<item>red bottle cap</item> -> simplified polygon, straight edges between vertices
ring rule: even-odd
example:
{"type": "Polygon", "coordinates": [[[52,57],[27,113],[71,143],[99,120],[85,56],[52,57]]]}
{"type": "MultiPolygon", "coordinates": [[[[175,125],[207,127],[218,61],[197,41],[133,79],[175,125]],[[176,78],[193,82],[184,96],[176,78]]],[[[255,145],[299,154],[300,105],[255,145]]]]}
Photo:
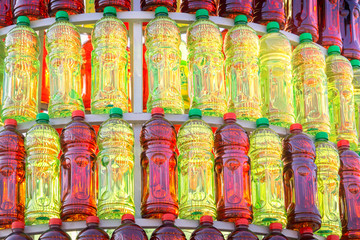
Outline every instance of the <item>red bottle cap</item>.
{"type": "Polygon", "coordinates": [[[205,215],[201,217],[200,220],[200,224],[205,223],[203,222],[213,223],[213,218],[212,217],[208,215],[205,215]]]}
{"type": "Polygon", "coordinates": [[[339,240],[340,239],[338,235],[329,235],[327,238],[327,240],[339,240]]]}
{"type": "Polygon", "coordinates": [[[343,147],[350,147],[350,144],[348,140],[340,140],[339,142],[338,140],[337,146],[338,148],[343,147]]]}
{"type": "Polygon", "coordinates": [[[275,230],[282,230],[282,224],[280,223],[271,223],[269,227],[270,231],[275,230]]]}
{"type": "Polygon", "coordinates": [[[225,120],[229,119],[236,120],[236,114],[234,113],[229,112],[229,113],[224,114],[223,119],[225,120]]]}
{"type": "Polygon", "coordinates": [[[171,214],[164,214],[162,217],[162,221],[175,221],[176,217],[175,215],[171,214]]]}
{"type": "Polygon", "coordinates": [[[135,221],[135,219],[134,215],[130,214],[124,214],[121,219],[121,221],[130,220],[135,221]]]}
{"type": "Polygon", "coordinates": [[[77,117],[85,117],[85,113],[81,110],[76,110],[72,112],[72,118],[77,117]]]}
{"type": "Polygon", "coordinates": [[[300,229],[300,234],[311,233],[313,233],[313,229],[310,227],[304,227],[300,229]]]}
{"type": "Polygon", "coordinates": [[[164,109],[159,107],[156,107],[152,109],[151,112],[152,115],[164,115],[164,109]]]}
{"type": "Polygon", "coordinates": [[[297,130],[302,130],[303,129],[301,124],[297,123],[293,124],[290,126],[290,131],[297,130]]]}
{"type": "Polygon", "coordinates": [[[96,216],[90,216],[88,217],[87,217],[86,221],[87,225],[89,223],[99,223],[99,218],[96,216]]]}
{"type": "Polygon", "coordinates": [[[4,124],[6,126],[15,126],[16,128],[17,124],[17,121],[14,119],[5,119],[4,124]]]}
{"type": "Polygon", "coordinates": [[[49,220],[49,225],[60,225],[61,227],[62,223],[62,220],[57,218],[53,218],[49,220]]]}
{"type": "Polygon", "coordinates": [[[237,226],[241,225],[245,225],[248,226],[249,224],[249,223],[248,219],[244,218],[240,218],[236,220],[235,225],[237,226]]]}
{"type": "Polygon", "coordinates": [[[25,226],[24,222],[20,221],[16,221],[12,223],[11,228],[14,229],[24,229],[25,227],[25,226]]]}

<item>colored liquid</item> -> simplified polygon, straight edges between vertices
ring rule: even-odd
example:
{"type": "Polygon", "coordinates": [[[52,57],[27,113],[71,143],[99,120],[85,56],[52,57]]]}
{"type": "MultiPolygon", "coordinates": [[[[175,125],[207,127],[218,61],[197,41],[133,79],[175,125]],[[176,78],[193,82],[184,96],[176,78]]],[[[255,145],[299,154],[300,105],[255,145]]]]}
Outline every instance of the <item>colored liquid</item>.
{"type": "Polygon", "coordinates": [[[259,50],[259,39],[253,29],[244,24],[238,24],[227,33],[225,39],[225,57],[226,55],[225,67],[227,91],[229,99],[229,112],[235,113],[238,119],[244,120],[253,121],[261,117],[261,107],[260,84],[258,72],[259,72],[258,58],[259,50]]]}
{"type": "Polygon", "coordinates": [[[359,140],[360,134],[360,125],[359,121],[360,105],[360,67],[353,67],[354,78],[352,83],[354,88],[354,99],[355,113],[356,125],[358,137],[358,143],[360,142],[360,138],[359,140]]]}
{"type": "Polygon", "coordinates": [[[228,236],[227,240],[240,240],[244,239],[249,240],[258,240],[258,237],[254,234],[248,230],[248,226],[237,226],[235,230],[228,236]]]}
{"type": "Polygon", "coordinates": [[[159,16],[148,23],[145,32],[145,43],[147,50],[145,56],[148,70],[149,92],[147,103],[147,110],[149,113],[153,107],[160,107],[164,109],[165,113],[180,114],[184,114],[184,106],[181,93],[181,84],[180,71],[181,53],[179,48],[181,41],[180,31],[176,23],[176,22],[165,16],[159,16]]]}
{"type": "Polygon", "coordinates": [[[283,164],[281,160],[281,154],[282,148],[280,136],[268,127],[259,127],[250,136],[250,145],[249,156],[251,160],[251,184],[252,200],[254,215],[253,223],[260,225],[269,225],[274,222],[279,222],[286,226],[286,218],[283,178],[283,164]]]}
{"type": "Polygon", "coordinates": [[[217,219],[223,221],[234,221],[238,218],[247,218],[250,222],[252,219],[252,210],[250,186],[250,160],[247,155],[249,148],[249,140],[245,131],[232,119],[227,119],[224,124],[215,132],[215,137],[214,152],[216,157],[215,162],[216,191],[217,207],[217,219]]]}
{"type": "Polygon", "coordinates": [[[14,3],[14,8],[13,10],[14,14],[14,18],[16,18],[20,16],[27,16],[31,21],[48,17],[48,5],[47,7],[48,0],[15,0],[14,3]]]}
{"type": "Polygon", "coordinates": [[[117,11],[130,11],[131,9],[131,0],[95,0],[95,6],[96,12],[103,12],[104,8],[108,6],[116,7],[117,11]]]}
{"type": "Polygon", "coordinates": [[[164,221],[162,225],[156,229],[155,230],[152,234],[150,240],[186,240],[185,233],[184,235],[183,231],[174,225],[174,222],[170,221],[164,221]]]}
{"type": "Polygon", "coordinates": [[[120,240],[118,239],[125,240],[148,240],[148,238],[145,231],[141,227],[134,223],[134,221],[130,220],[124,220],[120,226],[114,231],[112,235],[111,240],[120,240]]]}
{"type": "Polygon", "coordinates": [[[286,1],[282,0],[255,0],[254,3],[254,21],[255,23],[259,23],[265,25],[271,21],[275,21],[279,23],[280,27],[280,29],[284,29],[285,25],[285,19],[286,21],[284,6],[286,1]]]}
{"type": "Polygon", "coordinates": [[[309,135],[302,133],[303,130],[295,129],[283,140],[283,150],[282,159],[284,163],[284,178],[285,200],[285,207],[287,211],[288,220],[287,229],[298,230],[304,227],[310,227],[315,231],[319,229],[321,224],[321,217],[318,210],[317,179],[317,168],[314,162],[315,160],[315,147],[313,142],[309,135]]]}
{"type": "Polygon", "coordinates": [[[38,89],[40,68],[40,64],[38,59],[39,53],[39,40],[38,36],[32,28],[23,25],[19,25],[11,30],[7,35],[5,41],[6,56],[5,61],[5,70],[3,86],[2,107],[2,119],[12,118],[17,120],[19,123],[34,120],[38,111],[38,89]]]}
{"type": "Polygon", "coordinates": [[[167,7],[168,11],[173,12],[175,12],[177,8],[177,1],[175,0],[141,0],[141,10],[144,11],[154,11],[157,7],[162,6],[163,6],[167,7]]]}
{"type": "Polygon", "coordinates": [[[23,229],[13,229],[13,231],[10,235],[5,238],[5,240],[32,240],[32,238],[23,232],[23,229]]]}
{"type": "Polygon", "coordinates": [[[145,44],[143,44],[143,111],[146,112],[147,110],[147,103],[149,92],[149,88],[148,83],[149,85],[148,76],[148,70],[145,58],[145,54],[147,50],[145,44]]]}
{"type": "Polygon", "coordinates": [[[92,93],[91,112],[94,114],[109,114],[111,107],[116,107],[121,108],[124,112],[128,112],[128,99],[129,95],[128,82],[128,69],[129,57],[126,48],[128,39],[127,38],[127,31],[125,26],[121,20],[112,16],[104,17],[96,23],[92,36],[92,40],[94,48],[92,55],[92,93]]]}
{"type": "Polygon", "coordinates": [[[326,48],[332,45],[336,45],[342,48],[342,41],[340,29],[340,14],[339,10],[340,6],[340,0],[318,0],[319,2],[318,6],[319,16],[319,44],[326,48]]]}
{"type": "Polygon", "coordinates": [[[57,11],[65,11],[70,15],[80,14],[84,13],[84,1],[82,0],[49,0],[49,13],[50,17],[54,17],[57,11]]]}
{"type": "Polygon", "coordinates": [[[77,240],[91,240],[89,239],[96,240],[109,240],[109,236],[108,235],[103,229],[99,228],[98,224],[92,223],[87,223],[87,228],[86,228],[79,233],[76,239],[77,240]]]}
{"type": "Polygon", "coordinates": [[[48,230],[43,233],[39,238],[39,240],[57,239],[58,240],[71,240],[70,236],[59,227],[61,226],[55,225],[50,225],[48,230]]]}
{"type": "Polygon", "coordinates": [[[49,81],[49,70],[48,68],[46,59],[48,54],[46,48],[46,34],[44,34],[43,45],[42,49],[43,51],[42,67],[41,80],[41,102],[47,104],[49,103],[50,90],[49,81]]]}
{"type": "Polygon", "coordinates": [[[219,6],[218,10],[219,12],[219,16],[224,17],[234,18],[238,15],[246,15],[249,20],[251,20],[253,15],[253,1],[251,0],[219,0],[219,6]]]}
{"type": "Polygon", "coordinates": [[[190,13],[195,14],[197,10],[202,9],[206,9],[209,13],[209,15],[216,15],[217,11],[217,6],[215,0],[182,0],[181,7],[181,12],[190,13]]]}
{"type": "Polygon", "coordinates": [[[85,109],[90,111],[91,103],[91,78],[92,70],[91,61],[91,57],[93,49],[93,46],[91,42],[91,38],[88,34],[88,39],[82,46],[81,52],[82,58],[81,72],[82,80],[82,97],[85,109]]]}
{"type": "Polygon", "coordinates": [[[12,0],[2,0],[0,4],[0,28],[8,26],[12,24],[13,24],[13,20],[12,5],[12,0]]]}
{"type": "Polygon", "coordinates": [[[208,222],[203,222],[205,223],[202,223],[194,230],[189,239],[190,240],[201,240],[205,239],[220,240],[224,240],[224,236],[223,235],[219,230],[214,227],[213,228],[213,224],[208,222]]]}
{"type": "Polygon", "coordinates": [[[25,189],[25,156],[24,139],[23,135],[16,130],[15,126],[7,125],[0,133],[0,170],[2,174],[0,176],[0,197],[1,195],[0,204],[1,207],[0,212],[0,228],[9,228],[12,222],[17,221],[24,221],[25,189]]]}
{"type": "Polygon", "coordinates": [[[96,142],[96,137],[94,129],[80,117],[75,117],[63,130],[60,137],[61,143],[61,149],[63,153],[61,157],[61,198],[62,202],[61,213],[61,219],[64,221],[72,221],[85,220],[87,216],[96,216],[95,178],[96,178],[95,168],[96,154],[95,156],[96,142]]]}
{"type": "MultiPolygon", "coordinates": [[[[5,46],[3,41],[0,41],[0,112],[1,110],[2,105],[3,87],[3,83],[5,67],[5,61],[4,63],[5,55],[5,46]]],[[[0,126],[4,125],[3,124],[0,117],[0,126]]]]}
{"type": "Polygon", "coordinates": [[[305,132],[315,135],[318,132],[326,132],[330,134],[330,125],[327,89],[327,77],[325,73],[326,64],[324,55],[318,46],[312,42],[303,42],[297,46],[293,53],[292,62],[293,78],[295,101],[296,122],[301,123],[305,132]]]}
{"type": "Polygon", "coordinates": [[[175,150],[176,146],[176,132],[174,126],[160,115],[154,115],[148,122],[144,124],[141,132],[140,139],[142,150],[141,158],[142,174],[142,196],[141,213],[143,218],[158,218],[167,212],[177,216],[179,212],[178,206],[177,189],[177,159],[175,150]]]}

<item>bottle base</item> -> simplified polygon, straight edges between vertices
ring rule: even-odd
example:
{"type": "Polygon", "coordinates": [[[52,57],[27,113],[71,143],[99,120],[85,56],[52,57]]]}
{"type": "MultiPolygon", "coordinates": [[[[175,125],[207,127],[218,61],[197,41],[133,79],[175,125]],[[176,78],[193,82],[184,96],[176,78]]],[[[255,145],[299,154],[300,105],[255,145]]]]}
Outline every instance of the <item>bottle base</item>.
{"type": "Polygon", "coordinates": [[[1,116],[3,121],[6,119],[14,119],[19,123],[21,123],[35,120],[36,119],[37,109],[29,107],[10,107],[6,108],[5,106],[2,111],[2,116],[1,116]]]}
{"type": "Polygon", "coordinates": [[[47,210],[43,209],[41,211],[25,212],[25,221],[26,225],[31,225],[48,224],[49,220],[52,218],[59,218],[60,216],[60,212],[52,211],[48,209],[47,210]]]}
{"type": "Polygon", "coordinates": [[[146,205],[143,205],[141,206],[141,210],[142,218],[161,218],[164,214],[169,213],[174,215],[177,217],[179,214],[179,210],[177,205],[165,204],[150,204],[146,205]]]}
{"type": "Polygon", "coordinates": [[[17,221],[22,221],[24,220],[23,216],[16,216],[15,214],[11,214],[11,216],[7,215],[6,217],[0,217],[0,229],[4,229],[11,228],[11,226],[12,222],[17,221]]]}
{"type": "Polygon", "coordinates": [[[213,217],[216,218],[216,207],[212,208],[206,205],[197,205],[195,206],[191,206],[183,208],[180,208],[179,214],[179,218],[183,219],[198,220],[204,215],[208,215],[213,217]]]}
{"type": "MultiPolygon", "coordinates": [[[[280,223],[285,227],[287,223],[286,215],[284,211],[283,213],[279,212],[263,212],[260,210],[258,211],[262,213],[260,214],[256,214],[258,213],[254,212],[253,224],[265,226],[269,226],[272,223],[278,222],[280,223]]],[[[285,209],[283,210],[285,211],[285,209]]]]}
{"type": "Polygon", "coordinates": [[[126,205],[122,203],[115,203],[117,204],[111,203],[107,203],[103,204],[98,204],[98,208],[97,215],[100,219],[121,219],[121,217],[125,214],[130,214],[134,215],[135,213],[135,208],[134,206],[126,205]]]}
{"type": "Polygon", "coordinates": [[[304,214],[297,214],[296,218],[293,214],[293,216],[289,215],[288,217],[288,221],[287,228],[293,230],[299,231],[301,228],[306,227],[311,227],[315,233],[319,228],[320,230],[321,223],[321,219],[319,215],[310,214],[306,213],[302,213],[304,214]]]}
{"type": "Polygon", "coordinates": [[[71,117],[73,111],[77,110],[81,110],[83,111],[85,110],[83,105],[65,104],[59,104],[53,105],[49,104],[48,111],[49,117],[52,118],[58,118],[71,117]]]}
{"type": "Polygon", "coordinates": [[[181,98],[180,100],[175,99],[171,100],[161,100],[149,102],[147,104],[147,111],[150,112],[151,112],[152,109],[156,107],[160,107],[164,109],[164,113],[169,114],[184,114],[184,106],[181,98]]]}
{"type": "Polygon", "coordinates": [[[61,211],[61,220],[64,221],[78,221],[87,220],[85,219],[89,216],[96,216],[97,212],[96,208],[91,206],[79,205],[75,205],[77,206],[67,207],[63,207],[61,211]]]}
{"type": "Polygon", "coordinates": [[[253,216],[252,217],[252,212],[245,209],[239,210],[241,209],[228,209],[224,210],[218,210],[217,213],[217,220],[221,221],[234,222],[238,219],[241,218],[245,218],[249,220],[249,222],[252,222],[253,216]]]}

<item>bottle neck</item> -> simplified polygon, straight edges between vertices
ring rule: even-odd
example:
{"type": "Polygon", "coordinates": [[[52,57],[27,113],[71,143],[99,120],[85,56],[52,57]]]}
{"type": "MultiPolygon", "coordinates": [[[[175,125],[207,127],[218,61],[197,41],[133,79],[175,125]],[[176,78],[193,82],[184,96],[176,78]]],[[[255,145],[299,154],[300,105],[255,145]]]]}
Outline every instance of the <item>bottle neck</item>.
{"type": "Polygon", "coordinates": [[[83,121],[84,119],[84,117],[80,116],[75,116],[77,117],[73,117],[72,120],[77,121],[83,121]]]}
{"type": "Polygon", "coordinates": [[[303,43],[312,42],[312,40],[308,39],[304,40],[303,40],[299,43],[303,43]]]}
{"type": "Polygon", "coordinates": [[[87,223],[87,226],[90,228],[96,228],[100,225],[97,223],[87,223]]]}
{"type": "Polygon", "coordinates": [[[193,116],[189,117],[189,119],[202,119],[202,117],[200,116],[193,116]]]}
{"type": "Polygon", "coordinates": [[[210,18],[207,16],[199,16],[195,18],[198,20],[207,20],[210,18]]]}
{"type": "Polygon", "coordinates": [[[227,119],[226,118],[225,123],[236,123],[236,119],[227,119]]]}
{"type": "Polygon", "coordinates": [[[156,119],[164,118],[164,115],[162,114],[152,114],[152,118],[158,118],[156,119]]]}
{"type": "Polygon", "coordinates": [[[338,148],[338,150],[343,151],[349,150],[351,148],[348,146],[342,146],[338,148]]]}
{"type": "Polygon", "coordinates": [[[12,232],[16,233],[20,233],[24,232],[24,229],[20,228],[14,228],[16,229],[12,229],[12,232]]]}
{"type": "Polygon", "coordinates": [[[122,118],[122,115],[118,114],[111,114],[110,117],[113,118],[122,118]]]}
{"type": "Polygon", "coordinates": [[[239,225],[235,227],[238,229],[241,230],[247,230],[249,226],[247,225],[239,225]]]}
{"type": "Polygon", "coordinates": [[[131,223],[135,223],[135,221],[130,219],[125,219],[127,220],[123,220],[122,223],[125,224],[131,223]]]}
{"type": "Polygon", "coordinates": [[[260,125],[256,127],[258,128],[268,128],[270,126],[265,124],[264,125],[260,125]]]}
{"type": "Polygon", "coordinates": [[[16,126],[12,125],[6,125],[3,127],[7,130],[15,130],[16,128],[16,126]]]}
{"type": "Polygon", "coordinates": [[[50,122],[46,120],[37,120],[36,123],[39,124],[47,124],[50,122]]]}
{"type": "Polygon", "coordinates": [[[168,220],[164,220],[163,223],[166,224],[174,224],[174,221],[168,220]]]}
{"type": "Polygon", "coordinates": [[[302,130],[300,129],[295,129],[293,130],[292,130],[289,132],[293,134],[302,133],[302,130]]]}
{"type": "Polygon", "coordinates": [[[279,229],[273,229],[272,228],[271,233],[280,233],[283,231],[279,229]]]}
{"type": "Polygon", "coordinates": [[[52,224],[54,225],[49,225],[49,228],[52,229],[60,229],[61,227],[61,225],[60,225],[52,224]]]}
{"type": "Polygon", "coordinates": [[[204,226],[213,226],[213,223],[211,222],[202,222],[201,225],[204,226]]]}

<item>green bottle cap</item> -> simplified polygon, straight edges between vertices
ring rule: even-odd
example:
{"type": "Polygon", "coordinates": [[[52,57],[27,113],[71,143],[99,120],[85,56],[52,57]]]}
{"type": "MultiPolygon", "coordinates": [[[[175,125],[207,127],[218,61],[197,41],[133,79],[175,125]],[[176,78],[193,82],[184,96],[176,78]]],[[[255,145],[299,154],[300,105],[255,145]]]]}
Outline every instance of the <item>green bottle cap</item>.
{"type": "Polygon", "coordinates": [[[315,141],[322,140],[326,140],[327,142],[328,138],[328,133],[324,132],[318,132],[315,137],[315,141]]]}
{"type": "Polygon", "coordinates": [[[115,8],[111,6],[108,6],[104,8],[103,16],[115,16],[116,18],[117,14],[116,8],[115,8]]]}
{"type": "Polygon", "coordinates": [[[248,21],[247,17],[244,15],[240,15],[236,16],[236,17],[234,21],[235,25],[242,24],[246,24],[248,21]]]}
{"type": "Polygon", "coordinates": [[[63,11],[58,11],[56,14],[55,19],[56,17],[56,21],[63,20],[69,21],[69,16],[67,12],[63,11]]]}
{"type": "Polygon", "coordinates": [[[43,121],[48,123],[49,121],[49,115],[46,113],[38,113],[36,117],[36,121],[37,123],[43,121]]]}
{"type": "Polygon", "coordinates": [[[115,108],[111,108],[110,111],[110,117],[115,117],[117,115],[122,117],[123,116],[123,112],[121,108],[119,108],[113,107],[115,108]]]}
{"type": "Polygon", "coordinates": [[[257,128],[261,126],[265,126],[268,127],[269,125],[269,120],[266,118],[260,118],[256,120],[256,126],[257,128]]]}
{"type": "Polygon", "coordinates": [[[200,109],[194,109],[196,108],[192,109],[189,111],[189,117],[190,119],[194,117],[200,117],[200,118],[202,117],[202,113],[200,109]]]}
{"type": "Polygon", "coordinates": [[[209,14],[207,10],[205,9],[200,9],[196,11],[196,19],[200,19],[202,18],[206,19],[209,19],[209,14]]]}
{"type": "Polygon", "coordinates": [[[270,32],[279,32],[280,28],[279,23],[278,23],[274,21],[270,22],[267,24],[267,30],[268,34],[270,32]]]}
{"type": "Polygon", "coordinates": [[[311,33],[302,33],[300,36],[300,43],[313,41],[313,37],[312,37],[311,33]]]}
{"type": "Polygon", "coordinates": [[[356,59],[353,59],[350,61],[353,68],[356,67],[360,67],[360,60],[356,59]]]}
{"type": "Polygon", "coordinates": [[[329,47],[328,50],[328,55],[335,54],[340,54],[341,52],[340,47],[336,45],[333,45],[329,47]]]}
{"type": "Polygon", "coordinates": [[[156,18],[158,16],[168,16],[168,9],[166,7],[162,6],[158,7],[155,9],[155,14],[156,18]]]}
{"type": "Polygon", "coordinates": [[[30,21],[28,17],[26,16],[19,16],[17,19],[17,25],[23,25],[30,26],[30,21]]]}

